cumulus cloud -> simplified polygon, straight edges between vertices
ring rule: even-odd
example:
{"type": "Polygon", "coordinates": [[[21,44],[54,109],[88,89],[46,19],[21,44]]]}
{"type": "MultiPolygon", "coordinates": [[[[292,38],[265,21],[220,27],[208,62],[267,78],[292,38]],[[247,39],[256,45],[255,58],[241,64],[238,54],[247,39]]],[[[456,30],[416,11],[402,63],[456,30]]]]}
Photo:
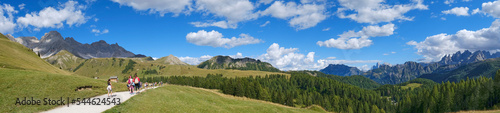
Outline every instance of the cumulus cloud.
{"type": "Polygon", "coordinates": [[[442,11],[443,14],[453,14],[459,16],[469,16],[468,10],[470,9],[467,7],[456,7],[454,8],[453,8],[449,10],[442,11]]]}
{"type": "Polygon", "coordinates": [[[318,41],[317,44],[321,47],[325,46],[326,47],[331,47],[341,49],[358,49],[369,46],[372,44],[372,40],[368,39],[371,37],[375,37],[388,36],[392,35],[395,29],[394,24],[390,23],[382,26],[371,26],[363,27],[362,31],[355,32],[352,30],[342,33],[344,34],[339,35],[339,38],[335,39],[332,38],[328,40],[324,41],[318,41]]]}
{"type": "Polygon", "coordinates": [[[27,13],[24,17],[20,17],[16,20],[18,24],[23,26],[24,27],[33,26],[37,28],[35,29],[44,28],[59,28],[63,27],[64,23],[69,26],[76,25],[80,25],[87,22],[88,17],[85,17],[85,14],[81,11],[86,8],[85,7],[84,5],[79,5],[78,2],[74,1],[68,1],[67,3],[61,4],[57,7],[55,8],[51,7],[47,7],[43,9],[39,12],[32,12],[28,14],[27,13]],[[58,16],[53,16],[56,15],[58,16]]]}
{"type": "Polygon", "coordinates": [[[196,65],[200,64],[200,63],[210,59],[214,56],[207,55],[203,55],[205,56],[197,57],[188,57],[190,56],[182,57],[178,57],[180,61],[181,60],[183,62],[187,63],[191,65],[196,65]]]}
{"type": "Polygon", "coordinates": [[[307,66],[311,66],[310,64],[314,62],[314,56],[315,52],[310,52],[306,55],[298,53],[297,54],[298,48],[288,48],[280,47],[278,43],[274,43],[267,49],[267,53],[264,54],[258,57],[260,58],[257,58],[270,63],[274,66],[280,69],[285,70],[296,70],[309,68],[311,68],[307,66]]]}
{"type": "Polygon", "coordinates": [[[96,36],[104,34],[109,33],[109,30],[107,29],[102,30],[102,31],[97,29],[93,29],[90,31],[96,35],[96,36]]]}
{"type": "Polygon", "coordinates": [[[412,0],[412,3],[408,4],[395,5],[391,5],[383,4],[385,0],[339,0],[340,6],[343,7],[338,8],[337,12],[339,18],[348,18],[356,21],[359,23],[369,23],[374,24],[382,22],[390,22],[396,20],[411,20],[414,18],[404,16],[404,14],[411,10],[419,9],[420,10],[424,10],[428,9],[426,5],[422,4],[423,0],[412,0]]]}
{"type": "Polygon", "coordinates": [[[424,61],[437,61],[445,55],[454,53],[458,51],[469,50],[473,51],[480,50],[495,51],[499,51],[500,45],[500,20],[498,19],[493,22],[489,28],[484,28],[479,30],[473,31],[468,30],[464,29],[459,31],[454,34],[447,34],[443,33],[427,37],[424,41],[420,42],[412,41],[406,43],[413,46],[418,50],[416,54],[422,55],[425,57],[424,61]]]}
{"type": "Polygon", "coordinates": [[[213,30],[209,32],[208,32],[204,30],[201,30],[197,32],[192,32],[187,34],[186,39],[187,41],[196,45],[203,46],[221,47],[230,48],[243,45],[254,44],[263,42],[262,40],[258,39],[246,34],[240,34],[239,38],[234,37],[230,38],[224,38],[222,34],[218,32],[213,30]]]}
{"type": "Polygon", "coordinates": [[[265,5],[269,4],[275,0],[259,0],[258,3],[267,4],[265,5]]]}
{"type": "Polygon", "coordinates": [[[482,12],[486,13],[496,18],[500,18],[500,2],[498,0],[496,1],[490,2],[486,2],[482,4],[482,12]]]}
{"type": "Polygon", "coordinates": [[[121,5],[129,6],[136,10],[141,11],[147,11],[150,13],[157,13],[161,16],[164,16],[164,14],[169,13],[173,13],[175,17],[176,16],[177,16],[181,13],[186,12],[184,13],[189,13],[191,9],[192,1],[193,0],[112,0],[112,1],[120,4],[121,5]]]}
{"type": "MultiPolygon", "coordinates": [[[[196,10],[199,11],[204,12],[207,14],[212,14],[218,17],[221,17],[226,19],[227,20],[224,24],[235,26],[237,26],[237,23],[240,22],[254,19],[258,18],[258,15],[253,12],[255,8],[253,4],[250,1],[246,0],[197,0],[195,4],[196,6],[196,10]]],[[[207,26],[196,26],[199,27],[203,27],[212,26],[221,27],[214,24],[203,24],[207,26]]],[[[227,28],[233,28],[231,27],[224,27],[227,28]]]]}
{"type": "Polygon", "coordinates": [[[10,4],[2,4],[4,5],[0,5],[0,33],[4,33],[5,34],[9,33],[13,33],[16,26],[16,24],[14,22],[14,18],[13,14],[16,14],[18,11],[13,8],[10,4]]]}
{"type": "Polygon", "coordinates": [[[265,10],[260,12],[259,12],[262,16],[266,16],[268,15],[273,17],[282,19],[289,20],[289,24],[297,30],[301,30],[316,26],[318,23],[326,19],[327,18],[326,11],[326,7],[324,4],[320,5],[316,4],[298,4],[294,2],[283,3],[283,1],[275,1],[272,5],[265,10]]]}

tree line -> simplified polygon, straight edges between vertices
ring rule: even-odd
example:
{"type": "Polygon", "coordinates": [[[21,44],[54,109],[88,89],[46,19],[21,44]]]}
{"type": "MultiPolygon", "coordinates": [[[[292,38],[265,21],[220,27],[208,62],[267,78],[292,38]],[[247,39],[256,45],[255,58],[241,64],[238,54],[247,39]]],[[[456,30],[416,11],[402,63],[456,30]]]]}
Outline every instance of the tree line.
{"type": "Polygon", "coordinates": [[[162,81],[171,84],[185,85],[190,86],[211,89],[219,89],[222,93],[232,95],[268,101],[294,107],[304,107],[312,105],[317,105],[322,106],[326,111],[356,113],[374,113],[397,112],[405,113],[440,112],[450,112],[464,110],[473,110],[498,109],[500,100],[500,70],[494,80],[490,78],[469,79],[458,82],[449,82],[438,84],[426,79],[418,79],[411,82],[425,84],[417,88],[401,89],[401,86],[409,83],[404,83],[400,85],[385,85],[373,90],[369,90],[323,77],[316,77],[301,73],[291,73],[291,76],[279,75],[274,75],[227,78],[219,74],[209,74],[205,77],[172,76],[168,77],[163,76],[147,77],[140,80],[148,82],[157,82],[162,81]]]}

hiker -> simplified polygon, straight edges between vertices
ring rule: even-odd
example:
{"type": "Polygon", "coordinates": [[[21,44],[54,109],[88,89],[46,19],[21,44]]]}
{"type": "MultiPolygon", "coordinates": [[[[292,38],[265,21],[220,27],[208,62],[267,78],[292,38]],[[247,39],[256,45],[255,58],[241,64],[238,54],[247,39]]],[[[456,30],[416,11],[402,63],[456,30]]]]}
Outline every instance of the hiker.
{"type": "Polygon", "coordinates": [[[127,83],[128,83],[130,93],[133,94],[134,84],[133,80],[131,76],[129,76],[129,79],[127,83]]]}
{"type": "Polygon", "coordinates": [[[107,88],[108,92],[108,97],[110,97],[110,93],[112,97],[112,87],[110,79],[108,79],[107,84],[108,84],[107,88]]]}
{"type": "Polygon", "coordinates": [[[137,73],[134,75],[135,79],[134,77],[135,90],[138,91],[141,85],[140,84],[140,80],[138,76],[137,78],[137,73]]]}

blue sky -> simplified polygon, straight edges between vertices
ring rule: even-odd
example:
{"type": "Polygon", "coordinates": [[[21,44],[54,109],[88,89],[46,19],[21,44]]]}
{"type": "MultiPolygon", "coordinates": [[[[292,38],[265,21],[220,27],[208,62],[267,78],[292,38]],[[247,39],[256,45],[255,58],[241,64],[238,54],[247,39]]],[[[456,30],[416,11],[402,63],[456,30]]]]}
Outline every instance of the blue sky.
{"type": "Polygon", "coordinates": [[[12,0],[8,1],[0,1],[0,25],[5,27],[0,28],[0,32],[4,34],[11,34],[15,37],[28,36],[42,37],[46,32],[54,30],[58,31],[65,37],[72,37],[82,43],[90,43],[103,40],[109,43],[116,43],[135,54],[143,54],[157,58],[173,54],[185,62],[195,65],[216,55],[229,55],[235,57],[251,57],[266,61],[283,70],[301,70],[305,69],[316,70],[326,67],[328,64],[337,63],[368,69],[377,62],[395,64],[399,64],[409,61],[427,62],[439,60],[444,55],[466,50],[486,50],[494,52],[500,50],[500,22],[495,20],[500,17],[500,1],[490,0],[368,0],[304,0],[286,1],[264,0],[108,0],[82,0],[78,1],[58,0],[12,0]]]}

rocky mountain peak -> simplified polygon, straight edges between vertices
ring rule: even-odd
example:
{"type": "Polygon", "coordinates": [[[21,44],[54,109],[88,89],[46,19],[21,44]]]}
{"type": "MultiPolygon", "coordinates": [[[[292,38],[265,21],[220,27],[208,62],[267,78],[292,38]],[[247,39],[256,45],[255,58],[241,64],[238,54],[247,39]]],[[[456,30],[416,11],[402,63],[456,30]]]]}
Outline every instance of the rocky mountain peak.
{"type": "Polygon", "coordinates": [[[49,32],[44,34],[44,37],[43,35],[40,41],[43,42],[51,42],[53,40],[64,40],[64,39],[60,33],[56,31],[51,31],[49,32]]]}

